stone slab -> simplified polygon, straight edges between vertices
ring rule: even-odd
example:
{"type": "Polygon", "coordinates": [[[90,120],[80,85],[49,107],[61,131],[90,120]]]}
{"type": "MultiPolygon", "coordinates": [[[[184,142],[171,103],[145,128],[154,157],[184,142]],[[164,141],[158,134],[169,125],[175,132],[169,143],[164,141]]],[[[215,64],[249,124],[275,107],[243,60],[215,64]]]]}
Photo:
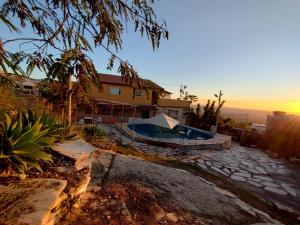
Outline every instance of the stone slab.
{"type": "Polygon", "coordinates": [[[51,210],[61,203],[67,196],[63,192],[68,182],[64,180],[52,179],[27,179],[23,180],[17,184],[12,184],[8,186],[0,186],[0,196],[10,196],[13,200],[13,197],[21,195],[23,198],[16,198],[16,202],[10,202],[10,210],[6,211],[5,215],[1,215],[1,219],[5,219],[11,223],[19,224],[42,225],[47,225],[54,224],[53,217],[51,214],[51,210]]]}
{"type": "Polygon", "coordinates": [[[284,189],[286,191],[291,195],[295,197],[297,196],[297,191],[291,187],[290,186],[289,184],[283,183],[281,185],[284,189]]]}
{"type": "Polygon", "coordinates": [[[265,187],[264,189],[272,192],[276,194],[283,195],[287,195],[287,192],[283,190],[277,188],[269,187],[265,187]]]}
{"type": "Polygon", "coordinates": [[[233,175],[232,174],[230,178],[238,181],[246,181],[246,179],[244,177],[233,175]]]}

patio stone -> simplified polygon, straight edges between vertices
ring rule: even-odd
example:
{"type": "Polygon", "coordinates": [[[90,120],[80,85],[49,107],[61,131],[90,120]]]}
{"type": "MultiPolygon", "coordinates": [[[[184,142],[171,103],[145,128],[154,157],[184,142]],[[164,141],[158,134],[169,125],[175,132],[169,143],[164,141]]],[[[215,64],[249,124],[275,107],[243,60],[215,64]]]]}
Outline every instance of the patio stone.
{"type": "Polygon", "coordinates": [[[295,189],[291,188],[289,184],[283,183],[281,185],[284,189],[286,191],[291,195],[295,197],[296,195],[297,197],[297,193],[295,189]]]}
{"type": "Polygon", "coordinates": [[[205,161],[205,162],[207,166],[211,166],[213,164],[209,161],[205,161]]]}
{"type": "Polygon", "coordinates": [[[230,175],[226,173],[220,169],[216,167],[212,166],[211,169],[213,169],[213,170],[226,176],[230,175]]]}
{"type": "Polygon", "coordinates": [[[197,162],[201,164],[204,164],[204,160],[200,159],[198,159],[197,162]]]}
{"type": "Polygon", "coordinates": [[[240,181],[246,181],[246,179],[245,178],[240,176],[233,175],[229,178],[240,181]]]}
{"type": "Polygon", "coordinates": [[[243,177],[248,178],[252,177],[251,176],[251,174],[247,173],[243,173],[237,172],[232,175],[243,177]]]}
{"type": "Polygon", "coordinates": [[[232,173],[231,172],[228,168],[224,168],[223,171],[228,174],[232,173]]]}
{"type": "Polygon", "coordinates": [[[263,176],[255,175],[252,177],[257,178],[265,181],[269,181],[272,182],[273,180],[269,177],[263,176]]]}
{"type": "Polygon", "coordinates": [[[207,170],[208,169],[206,165],[199,163],[196,164],[203,169],[207,170]]]}
{"type": "Polygon", "coordinates": [[[243,164],[247,166],[252,166],[250,167],[254,166],[250,163],[245,161],[241,161],[242,163],[243,164]]]}
{"type": "Polygon", "coordinates": [[[248,180],[253,181],[251,182],[261,183],[261,179],[254,178],[250,177],[252,178],[248,178],[248,180]]]}
{"type": "Polygon", "coordinates": [[[263,185],[267,187],[272,187],[277,188],[280,187],[276,184],[272,182],[262,182],[263,185]]]}
{"type": "Polygon", "coordinates": [[[266,175],[268,174],[264,169],[260,167],[256,167],[255,169],[260,173],[266,175]]]}
{"type": "MultiPolygon", "coordinates": [[[[271,195],[264,195],[264,189],[265,190],[282,196],[281,199],[277,199],[281,196],[275,196],[278,201],[282,203],[288,203],[292,199],[295,203],[295,205],[300,205],[300,178],[299,174],[300,170],[291,168],[287,164],[284,160],[271,158],[265,153],[257,149],[244,147],[234,144],[229,150],[218,151],[206,149],[200,149],[190,145],[189,148],[171,148],[159,147],[143,143],[141,146],[140,142],[135,141],[135,144],[140,144],[140,148],[136,148],[138,151],[142,151],[146,154],[157,155],[162,155],[166,152],[167,157],[182,161],[190,164],[195,165],[204,170],[208,170],[211,169],[216,172],[218,176],[227,176],[236,181],[247,182],[250,191],[253,191],[268,202],[271,195]],[[263,192],[253,189],[254,187],[263,190],[263,192]]],[[[292,206],[297,211],[299,207],[292,206]]],[[[243,188],[247,189],[247,185],[243,185],[243,188]]],[[[128,139],[128,143],[130,144],[132,140],[128,139]]],[[[116,129],[116,137],[119,132],[116,129]]],[[[123,141],[125,140],[125,136],[123,136],[123,141]]],[[[115,140],[119,140],[117,136],[115,140]]]]}
{"type": "Polygon", "coordinates": [[[283,190],[277,188],[269,187],[265,187],[264,189],[272,192],[280,195],[288,195],[286,194],[288,193],[283,190]]]}
{"type": "Polygon", "coordinates": [[[262,187],[262,185],[256,182],[252,181],[250,181],[248,180],[247,182],[253,185],[258,187],[262,187]]]}

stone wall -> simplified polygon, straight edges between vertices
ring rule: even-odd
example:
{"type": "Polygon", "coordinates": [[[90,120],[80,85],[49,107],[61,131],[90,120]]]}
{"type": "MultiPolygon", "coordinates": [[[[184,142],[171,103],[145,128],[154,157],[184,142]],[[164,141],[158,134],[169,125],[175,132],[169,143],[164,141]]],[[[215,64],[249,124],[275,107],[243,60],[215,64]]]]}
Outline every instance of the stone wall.
{"type": "Polygon", "coordinates": [[[7,225],[17,224],[28,225],[53,225],[58,223],[62,217],[66,216],[70,212],[77,207],[82,197],[85,192],[90,181],[91,165],[91,160],[90,155],[95,148],[81,139],[77,139],[77,140],[61,143],[54,146],[55,151],[57,151],[61,154],[73,159],[75,163],[74,166],[68,167],[55,167],[54,170],[59,172],[52,174],[48,172],[51,178],[44,178],[43,174],[40,178],[29,178],[16,182],[12,182],[7,185],[0,185],[0,203],[1,207],[6,206],[0,212],[0,224],[7,225]]]}
{"type": "Polygon", "coordinates": [[[223,150],[227,149],[231,147],[231,137],[226,135],[218,134],[215,135],[215,137],[209,139],[203,140],[195,140],[175,139],[157,138],[144,136],[133,131],[128,128],[127,123],[123,123],[121,127],[121,123],[117,123],[116,128],[125,135],[129,137],[130,138],[132,138],[132,134],[133,134],[134,140],[150,144],[159,146],[175,148],[196,149],[201,150],[206,149],[219,150],[223,150]]]}

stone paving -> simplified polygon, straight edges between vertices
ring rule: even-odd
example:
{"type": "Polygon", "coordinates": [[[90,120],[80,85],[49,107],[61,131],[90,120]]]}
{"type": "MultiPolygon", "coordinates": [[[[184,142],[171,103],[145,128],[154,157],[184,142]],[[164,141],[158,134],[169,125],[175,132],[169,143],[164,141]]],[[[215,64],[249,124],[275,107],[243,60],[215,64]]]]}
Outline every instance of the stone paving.
{"type": "MultiPolygon", "coordinates": [[[[146,154],[169,158],[177,159],[189,163],[196,165],[208,171],[227,178],[239,184],[243,187],[271,201],[279,207],[287,208],[293,211],[300,211],[300,168],[293,167],[287,162],[283,160],[273,159],[269,157],[263,152],[256,149],[243,147],[236,144],[233,144],[229,150],[218,151],[212,150],[196,150],[174,149],[166,147],[160,147],[134,141],[133,146],[136,150],[142,151],[146,154]]],[[[131,144],[131,140],[123,135],[122,139],[122,143],[126,145],[131,144]]],[[[116,138],[120,139],[120,133],[116,129],[112,129],[112,133],[116,138]]]]}

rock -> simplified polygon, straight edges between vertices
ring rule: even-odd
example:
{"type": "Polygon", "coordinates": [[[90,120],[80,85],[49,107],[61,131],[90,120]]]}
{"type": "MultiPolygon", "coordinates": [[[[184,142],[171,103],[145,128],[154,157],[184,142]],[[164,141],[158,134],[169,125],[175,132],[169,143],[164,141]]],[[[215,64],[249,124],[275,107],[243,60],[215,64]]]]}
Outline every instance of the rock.
{"type": "Polygon", "coordinates": [[[176,214],[174,213],[167,213],[166,216],[172,221],[176,223],[178,220],[178,218],[176,214]]]}
{"type": "Polygon", "coordinates": [[[228,168],[224,168],[223,171],[228,174],[230,174],[231,173],[229,169],[228,168]]]}
{"type": "Polygon", "coordinates": [[[281,185],[284,189],[286,191],[291,195],[295,197],[297,196],[297,193],[295,189],[291,188],[289,184],[282,183],[281,185]]]}
{"type": "Polygon", "coordinates": [[[255,224],[250,224],[253,225],[274,225],[274,223],[253,223],[255,224]]]}
{"type": "Polygon", "coordinates": [[[256,213],[252,210],[251,206],[250,206],[246,203],[240,200],[241,199],[236,199],[236,204],[242,209],[253,216],[256,216],[256,213]]]}
{"type": "Polygon", "coordinates": [[[215,186],[214,189],[220,193],[229,197],[233,198],[237,197],[235,195],[228,191],[215,186]]]}
{"type": "Polygon", "coordinates": [[[277,188],[269,187],[265,187],[264,189],[272,192],[280,195],[288,195],[286,194],[288,193],[283,190],[277,188]]]}
{"type": "Polygon", "coordinates": [[[251,174],[247,173],[236,172],[236,173],[233,174],[233,175],[242,177],[249,178],[251,177],[251,174]]]}
{"type": "Polygon", "coordinates": [[[68,182],[64,180],[50,179],[45,179],[29,178],[31,179],[22,180],[18,185],[0,186],[0,196],[22,196],[22,201],[17,201],[13,208],[8,208],[6,212],[7,216],[13,220],[7,222],[7,224],[22,224],[39,225],[54,224],[55,219],[61,218],[56,213],[55,209],[67,198],[67,195],[63,192],[68,182]]]}
{"type": "Polygon", "coordinates": [[[272,187],[276,188],[280,187],[276,184],[271,182],[263,182],[262,184],[266,186],[267,187],[272,187]]]}
{"type": "Polygon", "coordinates": [[[295,210],[288,207],[279,203],[274,201],[273,203],[275,204],[278,209],[284,211],[288,212],[297,216],[300,216],[300,213],[296,211],[295,210]]]}
{"type": "Polygon", "coordinates": [[[100,186],[96,186],[92,185],[94,186],[89,186],[87,187],[87,191],[92,192],[97,192],[101,190],[103,188],[100,186]]]}
{"type": "Polygon", "coordinates": [[[226,176],[230,175],[226,173],[220,169],[214,166],[212,166],[211,169],[213,169],[213,170],[226,176]]]}
{"type": "Polygon", "coordinates": [[[165,212],[160,208],[160,209],[156,214],[155,216],[156,220],[160,220],[165,216],[166,216],[165,212]]]}
{"type": "Polygon", "coordinates": [[[203,169],[206,169],[204,170],[208,169],[206,165],[198,163],[196,164],[203,169]]]}
{"type": "Polygon", "coordinates": [[[204,164],[204,160],[200,159],[198,159],[197,162],[201,164],[204,164]]]}
{"type": "Polygon", "coordinates": [[[252,164],[248,162],[244,161],[242,161],[242,165],[243,163],[244,165],[252,167],[252,164]]]}
{"type": "Polygon", "coordinates": [[[52,148],[53,150],[62,154],[74,160],[75,162],[75,167],[76,167],[78,171],[86,167],[91,167],[89,158],[90,154],[97,148],[94,147],[90,144],[81,139],[74,139],[76,140],[67,141],[53,145],[52,148]]]}
{"type": "Polygon", "coordinates": [[[253,177],[259,179],[266,181],[268,181],[272,182],[273,181],[272,178],[265,176],[254,175],[253,177]]]}
{"type": "Polygon", "coordinates": [[[205,162],[207,166],[211,166],[212,165],[211,162],[207,161],[205,161],[205,162]]]}
{"type": "Polygon", "coordinates": [[[249,181],[247,182],[255,186],[259,187],[263,186],[262,185],[256,182],[252,181],[249,181]]]}
{"type": "Polygon", "coordinates": [[[260,173],[264,175],[267,175],[268,174],[264,169],[260,167],[256,167],[255,169],[260,173]]]}
{"type": "Polygon", "coordinates": [[[293,163],[300,163],[300,159],[295,157],[291,157],[289,161],[293,163]]]}
{"type": "Polygon", "coordinates": [[[56,167],[55,170],[55,172],[60,173],[62,173],[66,171],[67,170],[63,167],[56,167]]]}
{"type": "Polygon", "coordinates": [[[200,180],[205,182],[206,183],[210,185],[214,185],[214,184],[208,181],[201,177],[197,176],[200,180]]]}
{"type": "Polygon", "coordinates": [[[246,179],[245,178],[240,176],[233,175],[229,178],[240,181],[246,181],[246,179]]]}

